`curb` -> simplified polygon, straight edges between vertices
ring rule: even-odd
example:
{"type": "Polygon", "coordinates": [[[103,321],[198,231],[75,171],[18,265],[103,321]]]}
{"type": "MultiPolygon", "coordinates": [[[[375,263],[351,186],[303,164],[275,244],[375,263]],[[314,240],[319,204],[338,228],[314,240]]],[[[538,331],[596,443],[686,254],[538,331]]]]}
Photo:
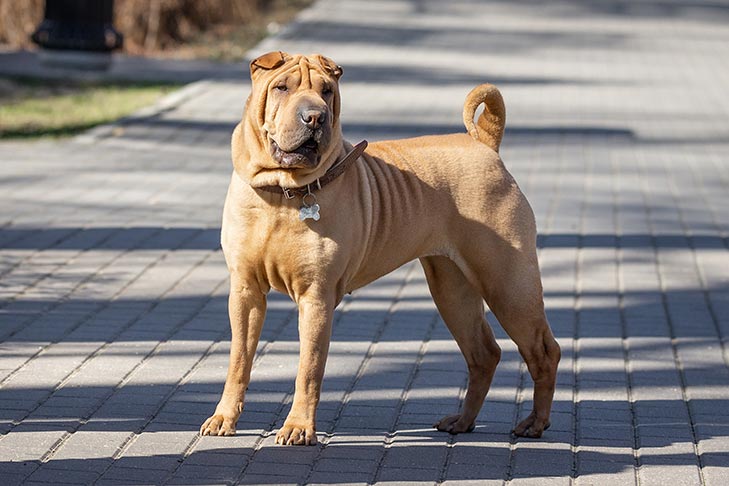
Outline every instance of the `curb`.
{"type": "Polygon", "coordinates": [[[113,122],[97,126],[72,138],[72,142],[83,144],[92,144],[104,139],[112,137],[118,128],[137,122],[151,119],[170,111],[180,106],[208,88],[211,82],[208,80],[201,80],[189,84],[165,96],[153,104],[140,109],[129,115],[113,122]]]}

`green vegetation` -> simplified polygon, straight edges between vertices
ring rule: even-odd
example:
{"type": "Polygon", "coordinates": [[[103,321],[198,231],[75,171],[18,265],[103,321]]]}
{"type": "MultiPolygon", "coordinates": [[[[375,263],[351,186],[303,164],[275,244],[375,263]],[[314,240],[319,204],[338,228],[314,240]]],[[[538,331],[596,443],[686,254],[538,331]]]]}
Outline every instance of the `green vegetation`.
{"type": "Polygon", "coordinates": [[[143,83],[77,83],[71,84],[52,81],[26,80],[11,80],[3,77],[0,81],[0,139],[48,136],[70,136],[97,125],[112,122],[156,101],[163,95],[175,88],[175,84],[143,83]]]}

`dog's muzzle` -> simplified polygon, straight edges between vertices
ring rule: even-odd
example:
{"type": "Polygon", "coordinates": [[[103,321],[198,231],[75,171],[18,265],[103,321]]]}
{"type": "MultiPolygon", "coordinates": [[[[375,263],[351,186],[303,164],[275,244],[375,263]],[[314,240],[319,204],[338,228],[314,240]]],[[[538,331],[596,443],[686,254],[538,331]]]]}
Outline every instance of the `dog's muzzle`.
{"type": "Polygon", "coordinates": [[[273,159],[277,162],[284,168],[309,168],[316,167],[320,160],[319,142],[315,138],[313,133],[310,138],[306,139],[303,143],[296,148],[290,151],[283,151],[275,140],[271,140],[271,147],[273,159]]]}

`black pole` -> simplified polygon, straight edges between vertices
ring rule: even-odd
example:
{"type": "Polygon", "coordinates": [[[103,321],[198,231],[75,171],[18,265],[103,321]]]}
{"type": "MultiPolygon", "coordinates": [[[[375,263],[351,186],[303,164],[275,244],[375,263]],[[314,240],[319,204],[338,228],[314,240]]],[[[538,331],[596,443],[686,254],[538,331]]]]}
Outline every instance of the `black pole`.
{"type": "Polygon", "coordinates": [[[44,20],[31,37],[34,42],[45,49],[76,50],[85,51],[108,52],[122,46],[123,36],[113,28],[113,0],[46,0],[44,20]]]}
{"type": "Polygon", "coordinates": [[[38,54],[42,63],[53,67],[89,69],[107,69],[111,62],[111,51],[121,47],[123,43],[123,36],[113,26],[113,0],[46,0],[44,18],[30,39],[42,48],[38,54]]]}

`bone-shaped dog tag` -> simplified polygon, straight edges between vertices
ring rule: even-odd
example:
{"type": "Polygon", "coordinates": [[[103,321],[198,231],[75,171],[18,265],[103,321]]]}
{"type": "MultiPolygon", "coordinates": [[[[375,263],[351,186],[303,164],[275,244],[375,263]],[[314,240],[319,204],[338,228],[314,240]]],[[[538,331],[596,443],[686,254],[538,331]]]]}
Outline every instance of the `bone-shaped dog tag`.
{"type": "Polygon", "coordinates": [[[307,219],[312,219],[317,222],[320,218],[320,212],[319,214],[320,206],[316,203],[309,206],[304,205],[300,208],[300,212],[299,217],[301,222],[307,219]]]}

